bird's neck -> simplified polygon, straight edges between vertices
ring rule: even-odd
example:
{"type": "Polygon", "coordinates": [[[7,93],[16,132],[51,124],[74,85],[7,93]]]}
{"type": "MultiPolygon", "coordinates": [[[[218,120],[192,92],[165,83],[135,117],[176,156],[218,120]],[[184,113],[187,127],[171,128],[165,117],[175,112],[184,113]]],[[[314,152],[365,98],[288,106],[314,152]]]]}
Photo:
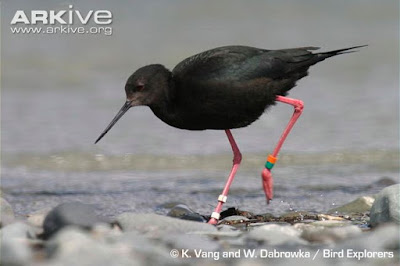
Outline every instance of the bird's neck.
{"type": "Polygon", "coordinates": [[[175,84],[170,71],[169,76],[164,80],[164,84],[162,84],[161,89],[159,96],[159,100],[149,106],[155,115],[164,122],[170,125],[174,126],[174,121],[178,120],[179,113],[178,109],[175,84]]]}

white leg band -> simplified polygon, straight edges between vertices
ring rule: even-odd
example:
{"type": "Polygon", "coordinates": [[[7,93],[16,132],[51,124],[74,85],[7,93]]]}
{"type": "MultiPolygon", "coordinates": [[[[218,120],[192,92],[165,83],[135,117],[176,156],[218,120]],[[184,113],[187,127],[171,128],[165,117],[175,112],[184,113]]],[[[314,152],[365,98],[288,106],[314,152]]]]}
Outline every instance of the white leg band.
{"type": "Polygon", "coordinates": [[[219,194],[218,201],[225,203],[227,200],[227,196],[225,196],[221,194],[220,196],[219,194]]]}
{"type": "Polygon", "coordinates": [[[215,220],[219,220],[220,216],[220,214],[216,212],[212,212],[211,217],[212,218],[217,219],[215,220]]]}

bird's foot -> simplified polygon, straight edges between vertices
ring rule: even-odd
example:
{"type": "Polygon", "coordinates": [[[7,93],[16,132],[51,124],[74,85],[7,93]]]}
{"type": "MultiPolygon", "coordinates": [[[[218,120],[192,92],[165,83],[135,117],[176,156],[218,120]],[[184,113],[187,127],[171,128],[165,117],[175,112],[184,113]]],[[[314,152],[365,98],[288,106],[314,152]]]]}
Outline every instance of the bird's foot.
{"type": "Polygon", "coordinates": [[[210,218],[210,221],[209,219],[208,224],[216,225],[218,222],[218,220],[214,218],[210,218]]]}
{"type": "Polygon", "coordinates": [[[263,188],[266,196],[267,202],[268,205],[269,203],[269,201],[272,200],[273,196],[273,180],[272,175],[270,169],[264,168],[261,175],[262,177],[263,188]]]}

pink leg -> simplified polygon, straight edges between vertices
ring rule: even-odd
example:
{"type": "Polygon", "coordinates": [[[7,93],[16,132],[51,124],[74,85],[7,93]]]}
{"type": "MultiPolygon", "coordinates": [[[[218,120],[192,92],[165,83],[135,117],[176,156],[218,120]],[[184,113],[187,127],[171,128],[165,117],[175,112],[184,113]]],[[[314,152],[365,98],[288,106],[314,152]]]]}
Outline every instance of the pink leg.
{"type": "Polygon", "coordinates": [[[268,156],[267,161],[264,168],[262,172],[262,176],[263,186],[267,200],[267,204],[273,197],[273,181],[271,171],[277,159],[278,154],[286,138],[290,132],[295,123],[300,116],[302,112],[304,104],[301,100],[294,99],[281,96],[276,96],[276,100],[284,103],[292,105],[294,108],[294,112],[288,124],[282,134],[272,154],[268,156]]]}
{"type": "Polygon", "coordinates": [[[224,131],[226,132],[226,134],[231,145],[234,156],[233,159],[233,164],[232,169],[221,195],[219,195],[218,199],[218,203],[214,211],[211,216],[211,219],[207,222],[211,224],[216,224],[218,221],[220,217],[220,213],[222,209],[223,204],[226,202],[230,186],[232,182],[239,167],[240,163],[242,159],[242,156],[238,147],[229,129],[228,129],[224,131]]]}

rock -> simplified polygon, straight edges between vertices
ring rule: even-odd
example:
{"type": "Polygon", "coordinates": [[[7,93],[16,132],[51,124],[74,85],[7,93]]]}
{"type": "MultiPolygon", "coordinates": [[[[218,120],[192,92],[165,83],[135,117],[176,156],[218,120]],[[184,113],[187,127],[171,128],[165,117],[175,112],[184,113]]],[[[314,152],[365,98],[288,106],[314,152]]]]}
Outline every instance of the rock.
{"type": "Polygon", "coordinates": [[[317,218],[317,214],[312,213],[305,211],[295,211],[297,212],[292,212],[286,213],[280,216],[279,219],[281,221],[287,222],[291,223],[298,222],[311,219],[312,220],[316,220],[317,218]]]}
{"type": "Polygon", "coordinates": [[[173,248],[180,250],[180,249],[184,249],[195,250],[193,249],[208,251],[217,251],[220,247],[218,243],[219,242],[213,241],[208,237],[203,235],[191,234],[181,234],[179,235],[173,234],[171,235],[167,235],[162,238],[162,241],[168,245],[168,247],[173,248]]]}
{"type": "Polygon", "coordinates": [[[217,225],[216,227],[219,231],[220,232],[229,232],[235,231],[239,230],[235,227],[230,225],[222,224],[217,225]]]}
{"type": "Polygon", "coordinates": [[[162,242],[158,240],[156,241],[149,239],[143,235],[138,233],[139,232],[131,231],[129,232],[125,232],[117,237],[117,235],[111,236],[106,236],[106,242],[118,246],[125,247],[125,249],[130,250],[136,260],[142,261],[142,265],[176,265],[176,259],[172,258],[170,254],[171,248],[167,248],[162,242]]]}
{"type": "Polygon", "coordinates": [[[13,210],[11,206],[5,199],[1,198],[0,199],[0,228],[5,226],[13,222],[14,220],[14,214],[13,210]]]}
{"type": "Polygon", "coordinates": [[[50,265],[95,265],[99,266],[118,265],[142,265],[141,260],[130,257],[130,250],[123,245],[107,245],[104,241],[96,240],[90,237],[89,233],[78,227],[69,226],[61,229],[46,243],[46,250],[50,259],[49,261],[50,265]]]}
{"type": "Polygon", "coordinates": [[[375,186],[390,186],[396,184],[397,182],[391,178],[386,176],[382,177],[377,181],[372,184],[375,186]]]}
{"type": "Polygon", "coordinates": [[[1,234],[1,238],[2,240],[13,239],[18,239],[22,240],[27,239],[35,239],[38,232],[35,228],[29,225],[22,222],[16,222],[11,224],[10,224],[1,229],[0,234],[1,234]]]}
{"type": "Polygon", "coordinates": [[[255,219],[257,219],[261,222],[267,222],[276,220],[276,218],[273,214],[269,213],[265,213],[263,214],[259,214],[255,215],[255,219]]]}
{"type": "Polygon", "coordinates": [[[91,229],[95,224],[104,222],[105,219],[98,216],[95,211],[94,206],[85,204],[78,202],[71,202],[69,203],[64,203],[59,205],[49,212],[44,221],[43,227],[44,231],[43,235],[45,239],[49,238],[55,233],[64,227],[69,226],[75,226],[79,227],[83,229],[91,229]]]}
{"type": "Polygon", "coordinates": [[[167,215],[168,216],[177,218],[185,220],[189,220],[201,222],[207,222],[206,219],[202,216],[200,214],[196,213],[187,206],[183,204],[178,204],[171,209],[167,215]]]}
{"type": "Polygon", "coordinates": [[[250,221],[249,220],[247,217],[236,215],[232,215],[234,216],[229,216],[224,218],[224,219],[221,220],[221,223],[225,222],[234,223],[242,223],[246,221],[250,221]]]}
{"type": "Polygon", "coordinates": [[[28,245],[28,242],[15,239],[1,239],[1,248],[0,265],[23,266],[27,265],[31,265],[33,257],[32,252],[28,245]]]}
{"type": "Polygon", "coordinates": [[[387,187],[380,192],[379,192],[373,205],[370,212],[370,223],[372,227],[376,226],[383,223],[396,222],[394,223],[400,224],[400,184],[398,184],[387,187]]]}
{"type": "Polygon", "coordinates": [[[358,227],[354,225],[348,225],[340,227],[331,227],[317,226],[309,224],[299,224],[294,225],[294,227],[302,231],[300,237],[310,242],[314,242],[331,243],[353,237],[358,235],[362,233],[362,230],[358,227]]]}
{"type": "Polygon", "coordinates": [[[365,196],[358,198],[355,200],[342,206],[334,208],[328,211],[329,214],[336,213],[347,213],[345,214],[352,213],[361,213],[370,211],[371,208],[375,200],[373,197],[369,196],[365,196]]]}
{"type": "Polygon", "coordinates": [[[322,220],[320,221],[316,221],[308,224],[315,226],[332,227],[341,227],[350,225],[351,223],[350,221],[344,220],[340,221],[336,220],[322,220]]]}
{"type": "Polygon", "coordinates": [[[29,246],[31,239],[36,237],[36,233],[35,228],[27,224],[21,222],[17,222],[8,225],[2,228],[0,232],[1,246],[1,254],[0,259],[1,265],[29,265],[32,260],[32,252],[29,246]]]}
{"type": "Polygon", "coordinates": [[[31,214],[27,215],[27,220],[31,225],[39,227],[42,227],[46,216],[52,210],[48,208],[46,208],[37,211],[31,214]]]}
{"type": "Polygon", "coordinates": [[[246,237],[247,242],[255,241],[265,243],[269,245],[303,245],[308,243],[300,237],[301,231],[296,229],[289,225],[268,224],[263,226],[257,227],[248,233],[246,237]]]}
{"type": "Polygon", "coordinates": [[[212,225],[208,224],[191,221],[188,221],[169,217],[155,214],[145,214],[127,213],[123,213],[116,218],[116,221],[123,231],[137,231],[146,235],[150,237],[157,238],[164,235],[174,233],[182,233],[205,232],[213,232],[217,231],[216,227],[212,225]]]}
{"type": "Polygon", "coordinates": [[[338,250],[351,250],[362,253],[366,251],[381,252],[390,252],[394,257],[389,259],[387,255],[386,258],[372,259],[365,259],[360,262],[372,266],[372,262],[376,262],[373,265],[399,265],[399,252],[400,244],[399,240],[400,230],[399,226],[396,224],[385,224],[379,226],[367,233],[360,234],[353,238],[341,242],[337,244],[335,248],[338,250]]]}
{"type": "Polygon", "coordinates": [[[345,219],[341,217],[335,216],[324,214],[318,214],[317,216],[318,220],[323,221],[346,221],[345,219]]]}

